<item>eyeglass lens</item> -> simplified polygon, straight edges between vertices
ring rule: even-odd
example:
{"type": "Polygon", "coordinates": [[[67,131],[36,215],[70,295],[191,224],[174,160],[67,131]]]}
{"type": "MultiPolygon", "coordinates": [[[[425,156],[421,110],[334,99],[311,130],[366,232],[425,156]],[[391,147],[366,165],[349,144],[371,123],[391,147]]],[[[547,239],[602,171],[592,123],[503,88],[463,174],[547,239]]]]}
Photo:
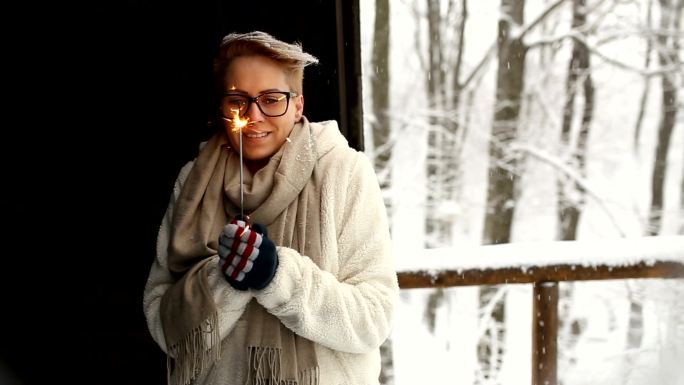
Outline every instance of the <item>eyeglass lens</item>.
{"type": "Polygon", "coordinates": [[[233,118],[236,111],[242,116],[245,115],[251,103],[255,102],[262,113],[267,116],[274,117],[280,116],[285,114],[289,105],[289,99],[290,93],[286,92],[268,92],[253,98],[248,96],[237,94],[229,94],[224,96],[221,105],[222,115],[227,118],[233,118]]]}

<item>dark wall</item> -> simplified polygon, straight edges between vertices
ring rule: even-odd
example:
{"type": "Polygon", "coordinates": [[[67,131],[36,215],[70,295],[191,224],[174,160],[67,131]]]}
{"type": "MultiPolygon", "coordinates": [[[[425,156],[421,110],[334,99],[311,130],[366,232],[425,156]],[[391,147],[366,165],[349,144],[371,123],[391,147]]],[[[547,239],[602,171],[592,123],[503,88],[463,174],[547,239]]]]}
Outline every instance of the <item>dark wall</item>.
{"type": "Polygon", "coordinates": [[[305,115],[312,120],[339,119],[335,1],[192,1],[130,0],[91,3],[68,9],[60,4],[26,3],[6,14],[23,25],[10,33],[6,90],[11,95],[2,144],[2,163],[6,170],[1,206],[3,213],[1,287],[3,310],[0,349],[0,383],[165,384],[165,358],[149,336],[142,312],[142,291],[155,251],[156,233],[169,198],[177,171],[196,154],[198,143],[212,134],[206,123],[213,109],[210,98],[210,63],[221,37],[229,32],[260,29],[288,41],[297,40],[322,63],[305,71],[305,115]]]}

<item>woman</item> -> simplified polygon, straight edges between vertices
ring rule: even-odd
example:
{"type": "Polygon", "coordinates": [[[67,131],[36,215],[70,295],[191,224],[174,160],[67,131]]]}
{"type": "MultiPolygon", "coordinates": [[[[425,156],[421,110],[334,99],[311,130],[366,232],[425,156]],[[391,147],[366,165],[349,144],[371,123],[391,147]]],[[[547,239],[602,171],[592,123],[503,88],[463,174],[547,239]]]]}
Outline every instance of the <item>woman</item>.
{"type": "Polygon", "coordinates": [[[263,32],[228,35],[223,39],[215,66],[216,79],[223,92],[220,105],[222,128],[202,146],[198,156],[181,170],[158,236],[157,257],[152,265],[144,295],[144,311],[152,336],[169,358],[169,380],[176,384],[377,384],[380,370],[379,347],[389,335],[398,292],[386,214],[376,176],[366,156],[350,148],[334,121],[315,123],[304,118],[302,87],[304,66],[318,62],[298,45],[282,42],[263,32]]]}

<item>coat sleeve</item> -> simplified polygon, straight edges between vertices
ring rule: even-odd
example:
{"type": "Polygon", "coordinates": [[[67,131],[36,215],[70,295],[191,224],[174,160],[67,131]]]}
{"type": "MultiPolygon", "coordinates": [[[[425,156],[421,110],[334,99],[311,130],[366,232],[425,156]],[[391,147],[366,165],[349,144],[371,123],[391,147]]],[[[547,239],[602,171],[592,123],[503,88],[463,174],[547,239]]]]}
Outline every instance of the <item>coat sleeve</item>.
{"type": "Polygon", "coordinates": [[[378,348],[389,335],[399,291],[385,208],[376,176],[368,159],[361,153],[357,153],[345,187],[339,179],[333,187],[322,192],[333,196],[320,199],[329,202],[336,211],[333,215],[337,234],[337,255],[326,255],[322,258],[337,258],[340,268],[336,275],[320,268],[309,258],[290,248],[278,247],[279,266],[273,281],[264,289],[255,293],[257,300],[271,313],[278,317],[283,324],[298,334],[314,342],[334,350],[351,353],[366,353],[378,348]]]}
{"type": "MultiPolygon", "coordinates": [[[[175,183],[172,196],[158,233],[156,257],[152,264],[143,294],[143,308],[147,324],[152,337],[164,352],[168,353],[161,321],[160,306],[162,298],[167,290],[173,285],[174,281],[169,271],[167,262],[169,238],[174,207],[186,177],[189,173],[193,163],[189,162],[181,171],[175,183]]],[[[210,261],[206,266],[210,268],[207,272],[209,285],[213,293],[214,300],[218,308],[219,335],[222,340],[228,335],[244,311],[252,296],[248,292],[238,291],[229,286],[218,270],[218,256],[214,256],[215,261],[210,261]]]]}

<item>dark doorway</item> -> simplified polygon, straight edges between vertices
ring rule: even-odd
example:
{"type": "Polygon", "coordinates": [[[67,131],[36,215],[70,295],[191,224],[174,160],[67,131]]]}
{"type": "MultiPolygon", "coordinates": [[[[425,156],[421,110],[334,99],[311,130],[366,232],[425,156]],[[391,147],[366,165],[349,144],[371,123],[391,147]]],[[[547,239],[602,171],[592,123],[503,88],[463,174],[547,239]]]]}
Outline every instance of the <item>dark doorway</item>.
{"type": "MultiPolygon", "coordinates": [[[[16,125],[4,131],[2,159],[7,168],[7,187],[1,196],[4,215],[2,286],[4,304],[0,348],[0,383],[39,384],[56,382],[94,384],[166,384],[166,359],[148,334],[142,311],[142,291],[155,251],[156,233],[169,198],[179,168],[196,154],[199,143],[212,133],[206,124],[211,111],[211,61],[221,37],[232,31],[264,30],[284,40],[301,42],[305,50],[318,57],[321,64],[305,70],[305,114],[311,121],[341,119],[340,102],[340,72],[346,64],[338,49],[338,25],[351,25],[338,17],[340,2],[319,0],[258,2],[129,0],[92,3],[68,9],[61,5],[26,4],[10,14],[27,27],[19,31],[9,56],[14,70],[9,89],[14,93],[16,125]]],[[[353,91],[358,90],[358,72],[343,83],[353,91]]],[[[352,35],[343,49],[355,49],[352,35]]],[[[357,15],[345,8],[345,19],[357,15]]]]}

